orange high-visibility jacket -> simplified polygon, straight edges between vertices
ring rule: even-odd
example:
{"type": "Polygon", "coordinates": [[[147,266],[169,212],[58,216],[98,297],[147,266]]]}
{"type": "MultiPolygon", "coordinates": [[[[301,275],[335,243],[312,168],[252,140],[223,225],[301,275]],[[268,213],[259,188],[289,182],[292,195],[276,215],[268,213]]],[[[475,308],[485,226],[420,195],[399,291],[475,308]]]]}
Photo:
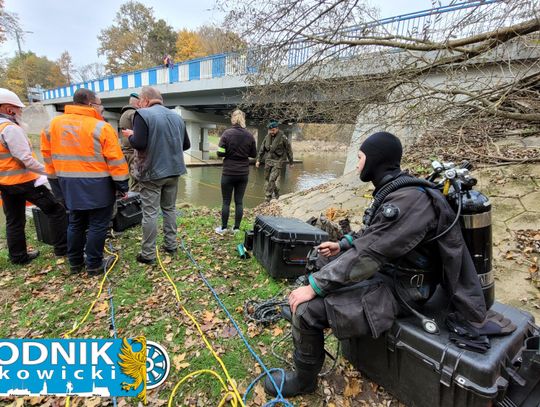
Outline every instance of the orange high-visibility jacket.
{"type": "Polygon", "coordinates": [[[128,179],[128,167],[120,146],[117,135],[111,125],[105,122],[96,110],[89,106],[77,105],[66,105],[64,114],[53,118],[48,127],[41,132],[41,149],[48,177],[53,178],[61,177],[70,178],[100,178],[111,177],[116,181],[122,181],[128,179]]]}
{"type": "MultiPolygon", "coordinates": [[[[5,122],[0,125],[0,185],[15,185],[31,181],[37,179],[39,175],[27,169],[21,161],[12,156],[8,146],[5,142],[2,134],[6,127],[12,125],[17,125],[10,122],[5,122]]],[[[32,150],[32,155],[35,159],[36,157],[32,150]]],[[[31,147],[30,143],[28,142],[31,147]]]]}

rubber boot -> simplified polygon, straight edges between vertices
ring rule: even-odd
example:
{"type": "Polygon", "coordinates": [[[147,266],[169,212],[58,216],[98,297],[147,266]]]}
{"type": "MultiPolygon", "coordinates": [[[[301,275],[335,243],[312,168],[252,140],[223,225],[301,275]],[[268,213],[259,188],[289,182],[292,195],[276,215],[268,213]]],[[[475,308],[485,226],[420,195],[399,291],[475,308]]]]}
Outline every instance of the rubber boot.
{"type": "MultiPolygon", "coordinates": [[[[323,366],[324,358],[324,337],[322,331],[310,330],[301,330],[292,326],[293,340],[295,349],[293,358],[295,366],[295,371],[286,371],[281,392],[282,396],[286,398],[315,392],[317,388],[318,375],[323,366]]],[[[270,395],[275,397],[277,394],[276,388],[268,376],[266,376],[264,386],[265,392],[270,395]]],[[[276,386],[280,387],[283,379],[281,372],[272,372],[271,374],[276,386]]]]}

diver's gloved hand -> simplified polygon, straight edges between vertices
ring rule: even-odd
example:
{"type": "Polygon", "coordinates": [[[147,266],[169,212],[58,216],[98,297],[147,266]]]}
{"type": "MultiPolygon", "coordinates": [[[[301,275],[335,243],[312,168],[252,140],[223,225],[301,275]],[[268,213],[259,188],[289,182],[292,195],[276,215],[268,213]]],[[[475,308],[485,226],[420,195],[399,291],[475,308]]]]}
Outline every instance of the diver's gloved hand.
{"type": "Polygon", "coordinates": [[[462,317],[457,313],[451,313],[447,315],[446,323],[450,330],[456,334],[470,338],[475,338],[482,335],[493,336],[507,335],[516,330],[516,326],[511,321],[495,311],[489,310],[486,315],[484,321],[478,323],[468,321],[462,317]]]}
{"type": "Polygon", "coordinates": [[[454,332],[450,332],[449,338],[456,346],[472,351],[480,353],[486,353],[490,348],[490,343],[488,337],[483,335],[472,338],[460,335],[454,332]]]}

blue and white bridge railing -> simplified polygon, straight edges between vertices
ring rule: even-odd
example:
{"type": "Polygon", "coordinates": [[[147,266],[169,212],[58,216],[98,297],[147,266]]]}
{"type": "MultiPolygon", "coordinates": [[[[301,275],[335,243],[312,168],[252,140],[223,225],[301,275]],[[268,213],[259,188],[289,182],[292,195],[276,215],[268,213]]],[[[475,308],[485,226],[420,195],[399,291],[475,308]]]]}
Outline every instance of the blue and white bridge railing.
{"type": "Polygon", "coordinates": [[[141,87],[147,85],[157,85],[231,76],[242,75],[253,72],[254,68],[248,65],[248,54],[231,53],[227,54],[219,54],[175,64],[171,69],[164,66],[158,66],[147,69],[115,75],[43,91],[43,100],[47,100],[72,97],[76,90],[82,88],[90,89],[96,92],[106,92],[141,87]]]}

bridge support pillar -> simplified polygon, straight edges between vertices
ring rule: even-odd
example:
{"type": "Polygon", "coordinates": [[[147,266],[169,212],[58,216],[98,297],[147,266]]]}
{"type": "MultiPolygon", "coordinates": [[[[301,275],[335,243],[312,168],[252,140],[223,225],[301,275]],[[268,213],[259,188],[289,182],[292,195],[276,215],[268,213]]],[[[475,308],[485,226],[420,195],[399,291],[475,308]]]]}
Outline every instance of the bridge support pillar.
{"type": "MultiPolygon", "coordinates": [[[[347,157],[344,170],[344,174],[355,170],[358,162],[358,151],[363,141],[370,135],[379,131],[387,131],[397,136],[404,147],[413,142],[419,133],[420,123],[416,124],[410,122],[400,125],[390,119],[388,123],[381,121],[380,117],[369,113],[369,109],[365,109],[366,113],[358,115],[347,153],[347,157]]],[[[387,118],[401,117],[405,112],[406,106],[400,107],[399,106],[388,110],[387,118]]]]}
{"type": "Polygon", "coordinates": [[[189,155],[188,161],[203,161],[203,154],[200,148],[201,142],[201,128],[200,123],[190,121],[186,121],[186,126],[187,132],[190,138],[191,148],[187,152],[189,155]]]}
{"type": "Polygon", "coordinates": [[[191,148],[185,153],[190,157],[186,157],[188,162],[197,162],[209,160],[209,129],[213,129],[217,126],[214,124],[208,124],[186,120],[185,120],[187,132],[190,138],[191,148]]]}

